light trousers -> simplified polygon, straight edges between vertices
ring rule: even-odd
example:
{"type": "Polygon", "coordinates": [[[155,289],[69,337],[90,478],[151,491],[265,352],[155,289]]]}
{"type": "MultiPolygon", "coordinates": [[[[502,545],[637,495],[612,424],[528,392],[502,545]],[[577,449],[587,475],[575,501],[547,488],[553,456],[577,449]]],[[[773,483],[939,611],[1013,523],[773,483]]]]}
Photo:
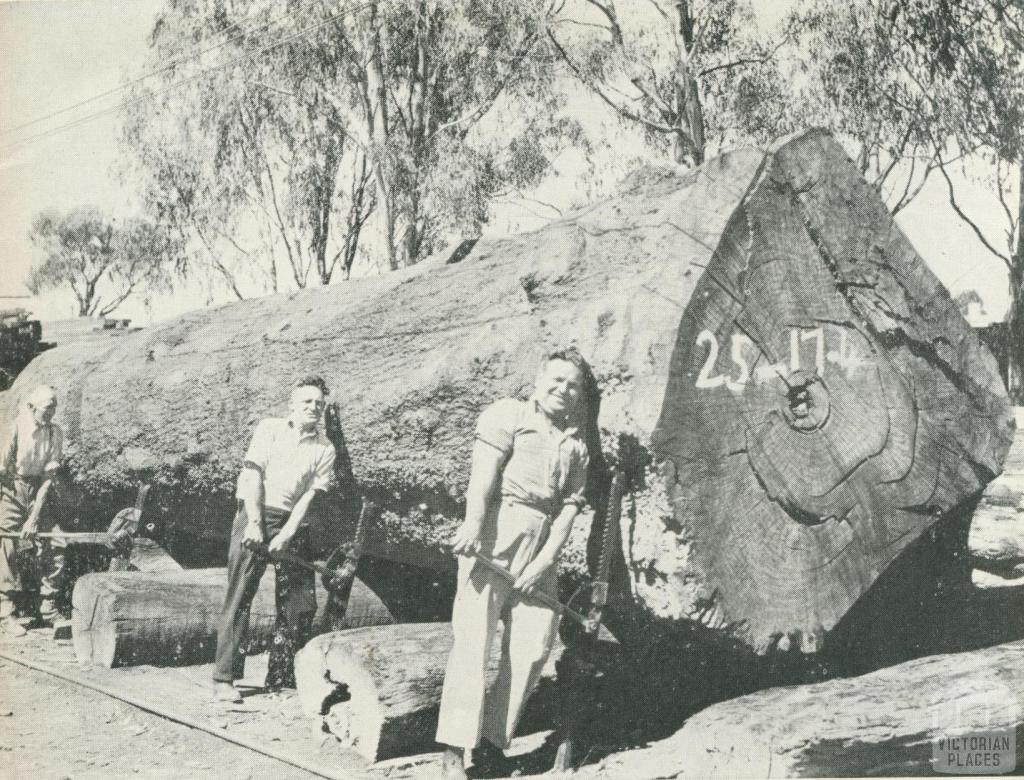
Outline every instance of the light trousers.
{"type": "MultiPolygon", "coordinates": [[[[508,749],[528,698],[540,678],[556,634],[559,614],[530,597],[513,591],[511,583],[465,556],[459,560],[458,588],[453,608],[452,625],[454,641],[447,667],[440,708],[437,742],[467,749],[475,748],[485,738],[501,749],[508,749]],[[486,673],[499,619],[504,625],[498,675],[490,691],[486,687],[486,673]]],[[[503,503],[498,511],[494,532],[483,539],[482,553],[504,565],[517,577],[533,559],[546,539],[550,520],[543,512],[519,504],[503,503]]],[[[538,589],[557,597],[557,567],[553,565],[538,585],[538,589]]]]}
{"type": "MultiPolygon", "coordinates": [[[[24,479],[19,477],[14,482],[13,490],[6,487],[0,488],[0,531],[10,533],[19,532],[27,519],[36,496],[43,481],[41,477],[24,479]]],[[[11,617],[14,612],[14,599],[23,589],[19,568],[18,554],[20,546],[28,544],[15,539],[3,538],[0,542],[0,618],[11,617]]]]}

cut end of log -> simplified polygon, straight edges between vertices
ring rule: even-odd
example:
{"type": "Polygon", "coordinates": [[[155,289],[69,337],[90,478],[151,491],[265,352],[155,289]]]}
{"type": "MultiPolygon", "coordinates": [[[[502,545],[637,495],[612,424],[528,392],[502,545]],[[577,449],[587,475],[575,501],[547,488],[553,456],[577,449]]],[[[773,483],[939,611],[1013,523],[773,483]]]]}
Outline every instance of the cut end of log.
{"type": "Polygon", "coordinates": [[[354,751],[371,763],[378,760],[381,736],[384,724],[384,714],[380,693],[364,665],[364,659],[357,657],[355,648],[349,648],[327,641],[312,641],[296,655],[295,670],[300,702],[306,715],[320,723],[320,729],[332,733],[345,748],[354,751]],[[332,656],[329,667],[325,659],[328,653],[332,656]]]}
{"type": "MultiPolygon", "coordinates": [[[[344,749],[356,751],[370,763],[430,749],[435,745],[438,709],[453,639],[450,623],[415,623],[363,628],[325,634],[312,640],[296,655],[295,668],[299,700],[304,711],[321,730],[333,733],[344,749]]],[[[556,665],[565,648],[558,642],[542,671],[542,683],[531,700],[523,722],[544,721],[552,709],[550,687],[543,684],[555,677],[556,665]]],[[[501,643],[500,629],[492,647],[486,672],[488,685],[497,677],[501,643]]]]}
{"type": "Polygon", "coordinates": [[[682,316],[653,448],[654,464],[637,504],[636,522],[622,536],[633,540],[626,551],[636,596],[656,618],[697,620],[709,628],[724,630],[759,651],[820,648],[827,634],[909,543],[998,474],[1013,434],[1013,417],[992,356],[979,343],[946,293],[893,221],[883,203],[835,141],[820,132],[808,132],[779,143],[767,153],[762,168],[726,226],[682,316]]]}

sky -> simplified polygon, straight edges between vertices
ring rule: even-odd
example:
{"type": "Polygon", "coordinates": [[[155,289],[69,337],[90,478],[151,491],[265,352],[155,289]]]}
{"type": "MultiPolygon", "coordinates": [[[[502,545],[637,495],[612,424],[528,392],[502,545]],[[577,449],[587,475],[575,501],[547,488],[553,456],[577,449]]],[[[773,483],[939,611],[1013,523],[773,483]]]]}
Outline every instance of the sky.
{"type": "MultiPolygon", "coordinates": [[[[65,122],[113,107],[123,96],[115,94],[21,130],[15,127],[117,87],[126,78],[138,77],[147,54],[146,39],[163,0],[0,0],[0,309],[13,301],[3,296],[27,296],[24,281],[31,263],[39,257],[27,236],[33,215],[48,207],[64,211],[89,203],[125,216],[135,213],[140,195],[130,184],[120,183],[114,173],[120,115],[116,111],[64,131],[17,145],[21,140],[65,122]]],[[[972,288],[980,293],[990,316],[1001,317],[1008,303],[1006,272],[1001,262],[983,249],[969,228],[958,220],[949,207],[945,184],[935,176],[921,194],[898,218],[899,224],[931,268],[953,294],[972,288]]],[[[208,304],[209,294],[195,286],[178,290],[174,295],[154,298],[149,306],[130,300],[116,314],[144,324],[208,304]]],[[[983,185],[960,180],[958,192],[964,206],[990,238],[1001,247],[1002,215],[994,197],[983,185]]],[[[16,301],[42,320],[65,318],[75,314],[70,292],[16,301]]],[[[515,212],[521,205],[509,207],[491,230],[507,230],[509,226],[535,227],[547,217],[515,212]]],[[[571,176],[549,182],[542,193],[544,200],[568,200],[568,194],[557,191],[571,176]]],[[[764,18],[778,14],[778,0],[766,0],[761,10],[764,18]]],[[[215,295],[215,303],[228,299],[215,295]]]]}

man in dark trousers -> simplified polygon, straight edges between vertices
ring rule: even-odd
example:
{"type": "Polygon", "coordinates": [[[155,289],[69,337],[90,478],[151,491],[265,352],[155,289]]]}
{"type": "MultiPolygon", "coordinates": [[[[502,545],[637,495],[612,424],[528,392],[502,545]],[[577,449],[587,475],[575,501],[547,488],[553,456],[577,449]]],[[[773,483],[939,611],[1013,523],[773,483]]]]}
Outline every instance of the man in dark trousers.
{"type": "MultiPolygon", "coordinates": [[[[320,428],[328,390],[321,377],[309,377],[299,380],[292,388],[288,418],[266,418],[257,425],[248,449],[237,487],[237,509],[231,536],[228,565],[228,590],[220,619],[214,674],[216,701],[237,702],[242,699],[232,684],[244,675],[244,657],[240,650],[247,631],[251,604],[268,561],[268,555],[284,550],[310,560],[312,552],[305,524],[308,510],[317,492],[330,489],[337,453],[320,428]]],[[[316,605],[313,572],[281,561],[275,564],[277,623],[268,674],[268,687],[289,687],[294,685],[294,653],[308,636],[316,605]]]]}

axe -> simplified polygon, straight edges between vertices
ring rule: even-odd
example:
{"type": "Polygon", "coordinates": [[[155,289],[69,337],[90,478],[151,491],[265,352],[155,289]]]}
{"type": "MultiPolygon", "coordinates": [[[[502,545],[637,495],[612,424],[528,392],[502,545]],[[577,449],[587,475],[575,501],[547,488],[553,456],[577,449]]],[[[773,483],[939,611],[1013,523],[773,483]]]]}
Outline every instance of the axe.
{"type": "MultiPolygon", "coordinates": [[[[596,626],[593,626],[590,618],[576,611],[544,592],[538,591],[525,595],[547,606],[560,614],[573,620],[581,625],[588,631],[596,631],[596,626]]],[[[509,583],[515,583],[516,577],[506,568],[478,552],[474,552],[470,555],[475,561],[509,583]]]]}
{"type": "Polygon", "coordinates": [[[332,614],[333,619],[339,621],[343,619],[346,611],[356,570],[364,547],[367,533],[367,515],[376,506],[363,498],[354,538],[351,543],[343,543],[329,556],[324,564],[309,561],[293,553],[285,551],[270,552],[265,544],[253,548],[272,561],[289,563],[309,571],[320,573],[324,587],[327,591],[331,600],[332,614]]]}
{"type": "MultiPolygon", "coordinates": [[[[100,532],[36,532],[33,537],[40,539],[60,540],[69,545],[96,544],[120,551],[126,547],[130,550],[130,544],[138,529],[142,516],[142,509],[151,485],[145,484],[138,489],[135,506],[121,510],[112,520],[106,531],[100,532]]],[[[29,528],[37,526],[44,505],[52,485],[51,480],[46,480],[40,488],[34,501],[28,519],[24,525],[29,528]]],[[[21,532],[1,532],[0,538],[21,539],[21,532]]]]}

